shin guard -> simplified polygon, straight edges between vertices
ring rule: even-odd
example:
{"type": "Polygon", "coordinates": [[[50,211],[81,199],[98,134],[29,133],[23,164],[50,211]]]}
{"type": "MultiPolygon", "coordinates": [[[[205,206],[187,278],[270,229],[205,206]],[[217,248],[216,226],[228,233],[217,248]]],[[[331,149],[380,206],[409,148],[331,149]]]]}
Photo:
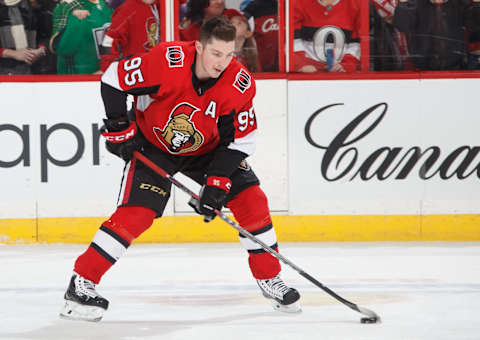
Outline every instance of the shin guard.
{"type": "MultiPolygon", "coordinates": [[[[272,248],[278,250],[276,235],[274,230],[269,212],[267,197],[258,185],[247,188],[234,197],[227,205],[240,225],[249,232],[272,248]]],[[[242,245],[249,253],[249,265],[253,276],[257,279],[268,279],[274,277],[280,272],[281,268],[279,260],[268,253],[260,246],[251,240],[240,235],[240,241],[242,245]]]]}
{"type": "Polygon", "coordinates": [[[137,206],[119,207],[109,220],[105,221],[99,229],[94,237],[93,241],[87,249],[75,262],[74,271],[83,277],[97,284],[105,272],[125,253],[131,242],[139,236],[152,225],[156,213],[152,210],[148,208],[137,206]]]}

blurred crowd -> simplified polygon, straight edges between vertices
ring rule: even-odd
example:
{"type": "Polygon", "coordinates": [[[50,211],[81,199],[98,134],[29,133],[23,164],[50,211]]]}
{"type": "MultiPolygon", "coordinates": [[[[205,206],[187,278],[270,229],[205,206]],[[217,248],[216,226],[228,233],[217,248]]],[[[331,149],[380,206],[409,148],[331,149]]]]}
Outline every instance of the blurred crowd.
{"type": "MultiPolygon", "coordinates": [[[[361,39],[368,41],[369,59],[367,63],[370,71],[467,70],[480,69],[480,0],[294,0],[292,11],[292,36],[290,44],[294,48],[289,71],[306,73],[323,72],[358,72],[362,64],[361,39]],[[362,15],[368,15],[368,29],[361,29],[367,20],[361,20],[362,15]]],[[[111,62],[124,56],[146,52],[162,40],[161,22],[164,0],[0,0],[0,74],[101,74],[111,62]]],[[[252,72],[280,72],[280,51],[285,50],[282,45],[278,0],[176,0],[179,6],[179,21],[178,34],[180,40],[197,40],[201,24],[210,17],[222,15],[228,18],[236,28],[235,57],[252,72]]]]}

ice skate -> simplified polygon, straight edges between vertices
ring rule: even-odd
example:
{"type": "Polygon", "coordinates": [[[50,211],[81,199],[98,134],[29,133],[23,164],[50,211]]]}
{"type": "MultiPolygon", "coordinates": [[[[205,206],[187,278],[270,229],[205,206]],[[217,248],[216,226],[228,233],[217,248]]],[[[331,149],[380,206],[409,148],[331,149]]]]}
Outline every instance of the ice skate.
{"type": "Polygon", "coordinates": [[[78,320],[97,322],[101,320],[104,312],[108,309],[108,301],[97,293],[95,289],[95,284],[91,281],[86,279],[75,273],[72,277],[68,288],[64,296],[65,303],[60,312],[60,317],[65,319],[78,320]]]}
{"type": "Polygon", "coordinates": [[[300,295],[296,289],[287,286],[280,277],[279,273],[278,275],[270,279],[260,280],[256,280],[263,294],[266,298],[271,300],[272,305],[274,309],[280,311],[290,313],[296,313],[301,312],[301,307],[299,301],[300,295]]]}

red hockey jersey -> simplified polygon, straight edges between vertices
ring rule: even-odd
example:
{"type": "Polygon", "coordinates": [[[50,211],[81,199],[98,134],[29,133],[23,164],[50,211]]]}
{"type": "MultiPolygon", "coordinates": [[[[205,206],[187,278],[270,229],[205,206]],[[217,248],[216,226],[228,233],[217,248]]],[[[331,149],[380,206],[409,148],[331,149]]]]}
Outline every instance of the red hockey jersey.
{"type": "Polygon", "coordinates": [[[180,40],[185,41],[191,41],[198,40],[200,31],[201,25],[192,21],[188,19],[185,19],[180,25],[179,32],[180,36],[180,40]]]}
{"type": "Polygon", "coordinates": [[[160,42],[160,18],[159,14],[160,6],[160,1],[157,0],[153,5],[148,5],[139,0],[126,0],[122,5],[115,10],[112,18],[112,22],[104,38],[103,47],[111,47],[111,52],[102,56],[101,61],[101,70],[105,71],[109,64],[120,57],[123,57],[146,52],[160,42]]]}
{"type": "Polygon", "coordinates": [[[243,11],[244,15],[248,18],[254,17],[254,36],[257,46],[259,59],[263,72],[279,72],[279,34],[278,7],[277,0],[252,0],[245,8],[243,11]]]}
{"type": "Polygon", "coordinates": [[[279,72],[279,38],[278,40],[279,31],[278,16],[276,15],[271,15],[255,18],[254,23],[255,26],[254,31],[254,35],[258,48],[258,53],[263,72],[279,72]]]}
{"type": "Polygon", "coordinates": [[[219,77],[200,84],[193,71],[195,67],[195,42],[178,42],[159,43],[150,52],[112,63],[102,77],[102,82],[124,92],[136,95],[137,124],[147,139],[158,148],[170,154],[184,156],[204,154],[216,148],[222,136],[217,124],[219,120],[230,121],[234,128],[234,135],[227,149],[236,150],[248,155],[254,153],[257,124],[252,102],[256,90],[253,78],[243,65],[234,59],[219,77]]]}
{"type": "Polygon", "coordinates": [[[358,0],[337,0],[331,5],[326,6],[319,1],[303,0],[296,0],[294,3],[294,71],[298,71],[298,69],[305,65],[312,65],[321,70],[328,70],[329,64],[335,62],[339,62],[348,73],[356,70],[360,60],[359,26],[360,18],[360,8],[358,0]],[[329,60],[329,49],[332,53],[332,60],[329,60]]]}

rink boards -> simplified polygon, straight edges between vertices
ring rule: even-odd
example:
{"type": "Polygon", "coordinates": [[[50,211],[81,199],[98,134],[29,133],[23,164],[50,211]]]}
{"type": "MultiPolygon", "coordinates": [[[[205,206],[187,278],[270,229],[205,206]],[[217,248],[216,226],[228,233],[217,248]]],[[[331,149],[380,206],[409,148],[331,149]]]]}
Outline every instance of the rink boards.
{"type": "MultiPolygon", "coordinates": [[[[256,114],[260,131],[256,153],[249,161],[260,178],[268,197],[279,239],[289,241],[460,240],[480,240],[480,167],[480,144],[477,130],[480,125],[475,89],[479,89],[480,79],[332,80],[276,80],[257,80],[256,114]]],[[[0,243],[43,242],[89,242],[100,224],[115,208],[124,163],[106,152],[99,136],[103,108],[97,82],[50,83],[0,83],[0,99],[2,103],[2,119],[0,123],[0,172],[3,194],[0,199],[0,243]]],[[[208,242],[237,240],[236,232],[223,222],[215,221],[207,225],[186,205],[187,197],[176,190],[162,217],[137,242],[208,242]]],[[[197,190],[197,185],[180,176],[190,186],[197,190]]]]}

